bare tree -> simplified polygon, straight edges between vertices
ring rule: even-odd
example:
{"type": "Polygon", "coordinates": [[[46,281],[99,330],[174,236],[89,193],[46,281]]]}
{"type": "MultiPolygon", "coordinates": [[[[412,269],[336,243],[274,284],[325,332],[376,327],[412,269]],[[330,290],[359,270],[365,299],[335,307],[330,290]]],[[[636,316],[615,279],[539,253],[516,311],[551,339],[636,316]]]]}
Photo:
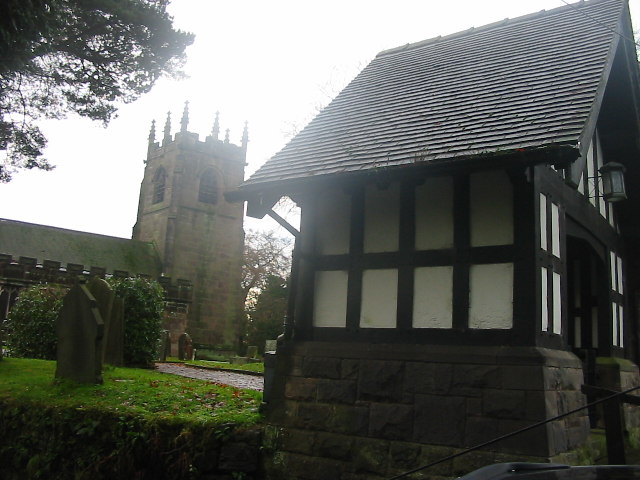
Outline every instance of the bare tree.
{"type": "Polygon", "coordinates": [[[292,243],[290,239],[277,236],[274,231],[256,231],[248,230],[245,235],[244,260],[242,272],[242,286],[245,304],[253,305],[260,291],[265,287],[270,276],[285,278],[288,276],[291,265],[291,253],[292,243]]]}

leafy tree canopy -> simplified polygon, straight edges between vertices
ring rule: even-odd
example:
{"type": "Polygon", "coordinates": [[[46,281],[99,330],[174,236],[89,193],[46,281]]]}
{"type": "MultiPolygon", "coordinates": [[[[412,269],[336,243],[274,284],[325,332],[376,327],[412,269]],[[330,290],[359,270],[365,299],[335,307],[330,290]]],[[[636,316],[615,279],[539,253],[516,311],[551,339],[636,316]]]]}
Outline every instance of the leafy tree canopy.
{"type": "Polygon", "coordinates": [[[38,118],[62,118],[70,112],[106,123],[113,117],[118,103],[132,101],[148,91],[162,74],[180,76],[187,46],[193,42],[194,35],[173,28],[172,18],[166,11],[169,0],[3,0],[0,4],[0,156],[0,181],[9,182],[12,173],[21,168],[39,168],[47,170],[53,168],[42,155],[47,141],[36,124],[38,118]]]}

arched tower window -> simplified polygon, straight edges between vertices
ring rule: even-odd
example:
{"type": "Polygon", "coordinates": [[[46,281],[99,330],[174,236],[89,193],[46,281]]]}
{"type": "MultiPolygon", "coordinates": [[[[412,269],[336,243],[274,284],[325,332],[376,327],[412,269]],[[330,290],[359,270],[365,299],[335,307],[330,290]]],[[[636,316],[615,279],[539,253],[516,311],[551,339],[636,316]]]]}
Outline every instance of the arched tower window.
{"type": "Polygon", "coordinates": [[[208,169],[201,175],[198,199],[201,202],[211,204],[216,204],[218,197],[218,187],[217,182],[216,175],[213,169],[208,169]]]}
{"type": "Polygon", "coordinates": [[[166,173],[165,169],[161,167],[155,173],[153,181],[153,198],[152,203],[155,204],[160,203],[164,200],[164,196],[166,184],[166,173]]]}

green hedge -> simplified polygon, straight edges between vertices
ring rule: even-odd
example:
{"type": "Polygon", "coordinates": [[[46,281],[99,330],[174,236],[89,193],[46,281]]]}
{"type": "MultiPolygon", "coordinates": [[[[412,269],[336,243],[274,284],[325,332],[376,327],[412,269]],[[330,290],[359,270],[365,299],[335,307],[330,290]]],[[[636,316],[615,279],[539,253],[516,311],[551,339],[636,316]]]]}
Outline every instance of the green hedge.
{"type": "Polygon", "coordinates": [[[1,399],[0,408],[0,478],[7,480],[39,479],[56,480],[94,480],[120,478],[143,480],[164,480],[232,478],[253,479],[258,469],[260,431],[258,427],[236,428],[232,426],[188,425],[163,419],[156,421],[104,411],[72,408],[64,409],[1,399]]]}
{"type": "Polygon", "coordinates": [[[13,307],[4,329],[4,337],[11,356],[52,360],[56,358],[57,339],[55,325],[55,321],[62,306],[62,301],[69,288],[46,284],[37,285],[21,290],[17,302],[13,307]]]}
{"type": "Polygon", "coordinates": [[[124,300],[124,361],[126,365],[151,366],[156,358],[158,342],[160,338],[162,329],[162,316],[164,308],[164,291],[158,282],[139,278],[129,278],[121,279],[112,278],[108,281],[116,295],[124,300]]]}
{"type": "MultiPolygon", "coordinates": [[[[12,309],[4,329],[4,337],[10,356],[16,357],[55,360],[57,341],[55,322],[68,288],[49,284],[43,284],[26,288],[20,291],[17,302],[12,309]]],[[[157,346],[162,330],[162,318],[164,307],[164,293],[158,282],[138,278],[114,279],[108,281],[117,296],[124,300],[124,360],[126,365],[151,366],[155,360],[157,346]]]]}

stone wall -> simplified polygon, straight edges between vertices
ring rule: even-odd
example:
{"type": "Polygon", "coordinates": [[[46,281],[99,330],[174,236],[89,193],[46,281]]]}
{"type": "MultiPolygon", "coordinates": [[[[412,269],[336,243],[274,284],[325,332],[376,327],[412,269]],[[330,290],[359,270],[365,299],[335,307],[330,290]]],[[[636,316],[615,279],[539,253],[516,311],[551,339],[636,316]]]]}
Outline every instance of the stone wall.
{"type": "MultiPolygon", "coordinates": [[[[80,276],[87,279],[96,276],[103,279],[107,274],[107,269],[102,267],[88,267],[76,264],[63,264],[57,261],[46,260],[39,264],[35,258],[25,257],[14,258],[10,255],[0,253],[0,320],[5,319],[19,294],[20,289],[40,283],[50,283],[62,285],[74,285],[80,276]]],[[[185,332],[187,316],[192,297],[192,285],[190,281],[182,279],[173,280],[168,277],[159,277],[158,281],[164,290],[165,296],[164,328],[169,330],[172,343],[172,355],[177,355],[177,341],[179,336],[185,332]]],[[[136,273],[117,270],[111,273],[114,277],[126,278],[136,273]]],[[[151,278],[145,275],[141,276],[151,278]]]]}
{"type": "MultiPolygon", "coordinates": [[[[597,359],[596,375],[597,385],[600,387],[615,391],[623,391],[640,385],[640,377],[638,373],[638,367],[632,362],[626,359],[610,357],[597,359]]],[[[623,405],[624,419],[624,428],[629,431],[640,427],[640,407],[624,403],[623,405]]],[[[638,395],[638,391],[631,394],[638,395]]],[[[598,417],[602,420],[602,413],[598,417]]]]}
{"type": "MultiPolygon", "coordinates": [[[[266,438],[267,468],[272,478],[293,479],[326,479],[387,478],[469,447],[474,446],[583,405],[586,401],[580,391],[583,378],[580,360],[568,352],[529,347],[449,347],[418,345],[368,345],[309,342],[279,348],[273,394],[267,413],[269,424],[266,438]]],[[[574,416],[558,420],[454,461],[445,463],[428,472],[428,476],[452,477],[492,462],[512,460],[530,460],[545,461],[582,444],[588,436],[589,426],[586,411],[574,416]]]]}

